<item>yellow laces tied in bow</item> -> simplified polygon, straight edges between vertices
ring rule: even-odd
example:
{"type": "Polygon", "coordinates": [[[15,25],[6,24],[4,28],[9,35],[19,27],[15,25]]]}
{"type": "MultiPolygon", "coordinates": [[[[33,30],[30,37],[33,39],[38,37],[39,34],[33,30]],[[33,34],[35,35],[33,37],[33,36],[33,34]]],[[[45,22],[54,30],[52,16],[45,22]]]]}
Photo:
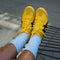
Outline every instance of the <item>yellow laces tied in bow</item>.
{"type": "Polygon", "coordinates": [[[33,17],[25,16],[26,17],[22,18],[22,29],[18,31],[19,34],[23,32],[27,33],[31,33],[32,27],[31,29],[32,25],[31,23],[33,22],[33,17]],[[24,21],[24,19],[25,19],[25,20],[24,21]],[[28,20],[27,21],[27,19],[28,19],[28,20]]]}
{"type": "Polygon", "coordinates": [[[43,25],[45,25],[42,23],[42,19],[41,19],[40,16],[38,20],[38,17],[37,16],[35,21],[34,28],[33,28],[34,30],[32,31],[32,36],[33,34],[37,34],[38,36],[41,36],[41,34],[45,36],[45,33],[43,32],[44,26],[43,25]],[[38,21],[39,20],[39,21],[38,21]]]}

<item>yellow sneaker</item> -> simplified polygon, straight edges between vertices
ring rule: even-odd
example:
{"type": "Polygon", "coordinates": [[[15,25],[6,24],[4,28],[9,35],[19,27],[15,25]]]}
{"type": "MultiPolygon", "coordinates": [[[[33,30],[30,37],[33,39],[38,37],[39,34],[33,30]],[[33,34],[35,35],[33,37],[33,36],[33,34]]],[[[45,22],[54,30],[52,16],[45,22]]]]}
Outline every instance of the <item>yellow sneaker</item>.
{"type": "Polygon", "coordinates": [[[32,36],[34,35],[32,34],[35,34],[39,36],[41,36],[42,41],[43,40],[43,36],[45,36],[45,32],[47,27],[48,19],[48,15],[45,9],[41,7],[37,9],[36,14],[35,21],[32,33],[31,37],[32,36]]]}
{"type": "Polygon", "coordinates": [[[23,32],[27,33],[31,33],[32,29],[32,24],[34,20],[35,16],[35,11],[33,7],[29,6],[27,6],[24,11],[22,18],[22,29],[18,31],[19,34],[23,32]]]}

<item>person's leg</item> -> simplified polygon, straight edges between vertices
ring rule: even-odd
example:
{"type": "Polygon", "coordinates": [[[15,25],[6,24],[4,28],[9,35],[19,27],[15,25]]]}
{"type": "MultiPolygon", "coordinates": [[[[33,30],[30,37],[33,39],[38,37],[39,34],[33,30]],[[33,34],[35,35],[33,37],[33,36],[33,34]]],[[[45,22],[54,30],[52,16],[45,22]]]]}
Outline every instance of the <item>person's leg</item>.
{"type": "Polygon", "coordinates": [[[29,6],[27,6],[24,11],[22,18],[22,29],[17,32],[20,34],[22,34],[17,37],[17,38],[10,42],[10,44],[6,46],[2,49],[0,51],[0,60],[13,60],[14,58],[17,54],[18,52],[19,54],[19,52],[25,44],[27,41],[31,33],[32,29],[32,22],[33,24],[35,13],[35,9],[34,11],[33,7],[29,6]]]}
{"type": "Polygon", "coordinates": [[[35,60],[37,54],[38,48],[41,42],[41,37],[37,36],[38,35],[33,35],[33,36],[30,40],[26,47],[25,46],[25,50],[23,52],[16,60],[35,60]]]}
{"type": "Polygon", "coordinates": [[[10,44],[9,44],[0,50],[0,60],[13,60],[14,58],[17,54],[17,53],[21,52],[20,51],[23,47],[29,38],[30,34],[24,33],[23,33],[10,42],[10,44]]]}
{"type": "Polygon", "coordinates": [[[26,49],[22,52],[24,53],[20,53],[22,54],[15,60],[32,60],[36,59],[36,55],[37,55],[38,48],[41,42],[42,39],[43,41],[43,35],[45,35],[46,27],[47,27],[48,17],[46,10],[43,8],[38,8],[36,12],[35,22],[34,25],[31,37],[32,37],[29,42],[25,48],[26,49]]]}

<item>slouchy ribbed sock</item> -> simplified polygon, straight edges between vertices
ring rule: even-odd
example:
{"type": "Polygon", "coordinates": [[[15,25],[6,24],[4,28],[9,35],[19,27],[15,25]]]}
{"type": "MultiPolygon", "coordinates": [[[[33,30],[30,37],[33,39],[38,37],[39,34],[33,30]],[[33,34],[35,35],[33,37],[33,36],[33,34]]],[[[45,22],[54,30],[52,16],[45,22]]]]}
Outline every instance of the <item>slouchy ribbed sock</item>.
{"type": "Polygon", "coordinates": [[[30,35],[31,34],[23,33],[21,34],[15,38],[15,39],[10,42],[11,43],[16,47],[18,54],[28,40],[30,35]]]}
{"type": "Polygon", "coordinates": [[[28,50],[34,54],[35,58],[36,58],[37,53],[39,45],[40,45],[41,41],[41,37],[37,36],[38,35],[33,35],[29,42],[25,48],[25,50],[28,50]]]}

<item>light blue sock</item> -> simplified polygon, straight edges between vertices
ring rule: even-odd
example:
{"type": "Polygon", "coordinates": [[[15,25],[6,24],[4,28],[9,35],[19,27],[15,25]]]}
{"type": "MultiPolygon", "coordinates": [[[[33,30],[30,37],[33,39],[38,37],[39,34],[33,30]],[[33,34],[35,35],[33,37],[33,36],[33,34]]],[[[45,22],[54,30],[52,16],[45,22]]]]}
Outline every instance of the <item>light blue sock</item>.
{"type": "Polygon", "coordinates": [[[37,36],[38,35],[33,35],[33,36],[30,40],[26,47],[25,46],[25,50],[28,50],[34,54],[35,58],[36,58],[37,53],[39,45],[40,45],[41,41],[41,37],[37,36]]]}
{"type": "Polygon", "coordinates": [[[23,47],[29,38],[30,34],[24,33],[21,34],[14,39],[14,40],[9,43],[11,43],[16,47],[18,54],[23,47]]]}

